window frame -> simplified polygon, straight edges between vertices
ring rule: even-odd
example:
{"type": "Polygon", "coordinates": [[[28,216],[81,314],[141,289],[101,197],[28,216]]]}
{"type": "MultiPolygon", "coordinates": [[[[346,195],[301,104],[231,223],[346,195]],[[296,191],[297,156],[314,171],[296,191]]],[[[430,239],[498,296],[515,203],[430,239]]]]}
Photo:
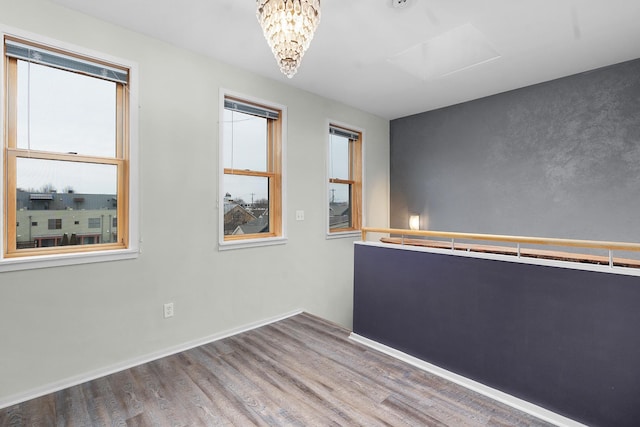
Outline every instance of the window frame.
{"type": "Polygon", "coordinates": [[[326,235],[327,239],[360,236],[361,229],[364,225],[363,221],[364,215],[364,145],[365,131],[359,127],[333,120],[328,120],[326,128],[326,196],[325,203],[327,207],[326,224],[326,235]],[[356,134],[360,137],[357,140],[349,139],[349,179],[340,179],[331,177],[331,128],[336,128],[356,134]],[[332,183],[339,184],[348,184],[352,186],[350,198],[351,204],[351,227],[332,229],[330,226],[330,188],[332,183]]]}
{"type": "Polygon", "coordinates": [[[287,242],[286,229],[286,148],[287,108],[283,105],[221,88],[219,96],[219,139],[218,143],[219,167],[218,180],[219,242],[218,246],[219,250],[223,250],[282,244],[287,242]],[[270,139],[267,143],[267,171],[255,171],[225,168],[224,159],[224,130],[225,100],[229,100],[256,106],[267,110],[273,110],[279,113],[278,119],[268,119],[268,128],[267,135],[270,139]],[[225,194],[224,181],[225,175],[264,177],[269,178],[269,232],[243,235],[224,235],[224,204],[225,194]]]}
{"type": "MultiPolygon", "coordinates": [[[[0,91],[0,123],[4,131],[0,153],[0,174],[3,184],[0,189],[0,200],[3,206],[0,218],[0,272],[136,258],[139,252],[139,223],[138,214],[139,200],[133,195],[138,194],[138,117],[137,108],[130,107],[137,105],[138,69],[137,63],[21,30],[0,25],[0,36],[2,40],[2,67],[0,67],[0,80],[2,84],[0,91]],[[116,85],[119,99],[124,107],[120,116],[122,131],[122,143],[118,145],[122,151],[116,153],[116,159],[106,163],[118,163],[118,195],[122,194],[122,207],[118,205],[118,216],[129,219],[122,231],[121,243],[82,246],[28,249],[17,249],[16,230],[6,224],[15,224],[17,214],[12,207],[16,208],[16,159],[26,157],[10,134],[16,132],[17,119],[12,115],[16,112],[9,107],[10,97],[16,97],[15,86],[9,87],[7,73],[17,71],[17,66],[12,65],[6,54],[5,39],[43,48],[70,57],[128,70],[129,76],[127,85],[116,85]]],[[[87,156],[69,155],[31,150],[28,157],[77,162],[87,156]]],[[[104,163],[105,158],[99,158],[96,163],[104,163]]]]}

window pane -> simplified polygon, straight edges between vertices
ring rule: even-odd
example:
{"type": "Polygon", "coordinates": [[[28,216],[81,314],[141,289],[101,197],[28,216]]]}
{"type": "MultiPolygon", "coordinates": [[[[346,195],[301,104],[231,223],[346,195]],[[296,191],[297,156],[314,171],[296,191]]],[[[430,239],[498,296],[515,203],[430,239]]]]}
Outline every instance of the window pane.
{"type": "Polygon", "coordinates": [[[18,221],[16,244],[18,249],[38,247],[97,243],[109,243],[117,241],[117,229],[109,226],[117,215],[117,167],[113,165],[90,164],[49,160],[17,158],[17,223],[18,221]]]}
{"type": "Polygon", "coordinates": [[[329,221],[330,229],[347,228],[352,227],[351,214],[351,184],[337,184],[331,183],[329,186],[329,221]]]}
{"type": "Polygon", "coordinates": [[[48,219],[48,229],[52,230],[61,229],[62,220],[60,219],[48,219]]]}
{"type": "Polygon", "coordinates": [[[330,137],[330,178],[350,180],[350,159],[349,152],[350,146],[348,138],[331,134],[330,137]]]}
{"type": "Polygon", "coordinates": [[[116,83],[20,60],[18,64],[18,148],[110,157],[115,157],[116,141],[116,83]]]}
{"type": "Polygon", "coordinates": [[[224,235],[238,235],[262,233],[269,233],[269,178],[263,177],[253,177],[225,174],[224,179],[224,189],[225,193],[224,206],[224,235]]]}
{"type": "Polygon", "coordinates": [[[224,167],[230,169],[260,171],[268,171],[267,160],[267,119],[238,112],[225,109],[224,114],[224,121],[223,134],[224,144],[223,148],[224,154],[224,167]]]}

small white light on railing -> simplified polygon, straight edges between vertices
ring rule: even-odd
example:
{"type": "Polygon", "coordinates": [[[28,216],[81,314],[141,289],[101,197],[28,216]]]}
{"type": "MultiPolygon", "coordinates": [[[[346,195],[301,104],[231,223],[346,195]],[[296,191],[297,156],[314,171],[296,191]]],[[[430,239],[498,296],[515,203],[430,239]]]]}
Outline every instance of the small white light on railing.
{"type": "Polygon", "coordinates": [[[411,215],[409,219],[409,226],[410,230],[419,230],[420,228],[420,216],[418,215],[411,215]]]}

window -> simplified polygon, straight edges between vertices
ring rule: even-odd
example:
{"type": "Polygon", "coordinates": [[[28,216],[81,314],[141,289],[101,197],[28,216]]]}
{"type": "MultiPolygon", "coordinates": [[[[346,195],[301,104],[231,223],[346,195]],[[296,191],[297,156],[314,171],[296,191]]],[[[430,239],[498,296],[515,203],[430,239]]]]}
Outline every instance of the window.
{"type": "Polygon", "coordinates": [[[48,229],[51,230],[57,230],[62,229],[62,219],[48,219],[48,229]]]}
{"type": "MultiPolygon", "coordinates": [[[[130,68],[73,52],[5,35],[3,39],[4,51],[4,72],[5,134],[2,156],[5,163],[3,180],[5,189],[2,199],[5,215],[4,222],[2,259],[30,257],[29,263],[38,255],[53,255],[74,252],[81,253],[132,248],[127,223],[131,213],[130,188],[136,169],[131,163],[131,114],[129,110],[130,68]],[[80,212],[86,217],[92,214],[120,218],[125,224],[116,230],[105,229],[100,236],[83,240],[84,246],[68,244],[71,235],[76,240],[76,233],[81,230],[77,218],[80,212]],[[37,229],[38,221],[45,221],[47,230],[37,229]]],[[[100,218],[88,217],[88,228],[100,228],[100,218]]]]}
{"type": "Polygon", "coordinates": [[[349,233],[359,230],[362,225],[362,132],[331,124],[329,128],[328,171],[328,207],[329,214],[328,229],[330,234],[349,233]]]}
{"type": "Polygon", "coordinates": [[[283,113],[282,109],[229,96],[224,96],[221,154],[222,163],[221,192],[222,244],[257,239],[279,238],[283,236],[282,208],[283,204],[282,175],[282,145],[283,113]]]}

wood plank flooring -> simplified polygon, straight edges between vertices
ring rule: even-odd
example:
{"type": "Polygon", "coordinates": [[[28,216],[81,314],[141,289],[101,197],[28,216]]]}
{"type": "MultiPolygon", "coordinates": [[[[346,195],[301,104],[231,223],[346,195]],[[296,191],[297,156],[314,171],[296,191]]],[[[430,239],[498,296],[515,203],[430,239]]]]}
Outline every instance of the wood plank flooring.
{"type": "Polygon", "coordinates": [[[545,426],[549,424],[349,340],[347,330],[308,314],[301,314],[279,322],[98,379],[11,407],[0,410],[0,426],[342,426],[545,426]]]}

